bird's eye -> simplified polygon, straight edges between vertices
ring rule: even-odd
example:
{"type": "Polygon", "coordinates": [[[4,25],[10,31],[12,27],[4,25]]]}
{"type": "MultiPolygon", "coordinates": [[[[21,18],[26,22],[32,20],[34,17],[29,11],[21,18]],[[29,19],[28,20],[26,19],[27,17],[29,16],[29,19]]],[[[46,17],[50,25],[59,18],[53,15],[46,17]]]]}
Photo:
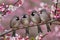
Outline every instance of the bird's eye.
{"type": "Polygon", "coordinates": [[[43,11],[41,9],[40,13],[41,15],[43,11]]]}
{"type": "Polygon", "coordinates": [[[33,11],[31,15],[34,16],[35,14],[34,15],[33,11]]]}
{"type": "Polygon", "coordinates": [[[16,20],[19,20],[19,17],[17,17],[16,20]]]}
{"type": "Polygon", "coordinates": [[[26,18],[26,15],[23,15],[23,18],[26,18]]]}

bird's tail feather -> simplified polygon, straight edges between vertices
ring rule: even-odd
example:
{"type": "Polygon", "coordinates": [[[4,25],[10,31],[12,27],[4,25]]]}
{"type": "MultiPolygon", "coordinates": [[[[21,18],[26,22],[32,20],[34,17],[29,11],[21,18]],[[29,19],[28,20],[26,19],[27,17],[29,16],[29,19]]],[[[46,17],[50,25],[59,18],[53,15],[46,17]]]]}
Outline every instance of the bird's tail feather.
{"type": "Polygon", "coordinates": [[[42,34],[42,30],[40,26],[38,25],[37,24],[38,28],[38,33],[41,32],[42,34]]]}
{"type": "Polygon", "coordinates": [[[48,32],[51,31],[51,30],[48,23],[47,25],[46,23],[47,30],[48,32]]]}
{"type": "Polygon", "coordinates": [[[29,29],[30,28],[26,27],[26,34],[29,34],[29,29]]]}
{"type": "Polygon", "coordinates": [[[15,36],[16,31],[14,29],[12,36],[14,36],[15,38],[16,34],[15,36]]]}

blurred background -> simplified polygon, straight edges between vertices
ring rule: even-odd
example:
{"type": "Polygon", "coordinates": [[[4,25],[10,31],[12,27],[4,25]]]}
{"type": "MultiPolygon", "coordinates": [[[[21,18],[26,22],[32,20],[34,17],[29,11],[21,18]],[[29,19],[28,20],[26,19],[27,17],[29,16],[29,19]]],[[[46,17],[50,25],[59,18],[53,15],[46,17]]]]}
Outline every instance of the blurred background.
{"type": "MultiPolygon", "coordinates": [[[[52,0],[24,0],[24,2],[22,6],[18,8],[14,11],[13,11],[8,15],[7,13],[6,15],[2,17],[2,22],[1,23],[5,31],[6,30],[10,29],[10,21],[14,15],[17,15],[21,18],[23,14],[26,14],[24,13],[29,14],[30,14],[29,11],[35,9],[35,8],[39,8],[40,6],[40,2],[42,2],[46,3],[50,6],[55,3],[52,2],[52,0]]],[[[52,31],[50,32],[49,33],[46,37],[43,38],[43,40],[60,40],[60,25],[56,24],[52,24],[50,27],[52,31]],[[56,31],[57,31],[57,32],[56,33],[56,31]]],[[[30,35],[32,36],[33,35],[34,36],[38,34],[38,32],[36,31],[38,31],[37,27],[30,27],[29,30],[30,35]]],[[[13,4],[19,0],[0,0],[0,4],[4,2],[6,5],[11,4],[13,4]]],[[[26,32],[25,29],[20,29],[15,32],[17,33],[24,36],[26,32]]],[[[41,25],[41,27],[44,33],[48,32],[47,31],[46,26],[45,25],[41,25]]]]}

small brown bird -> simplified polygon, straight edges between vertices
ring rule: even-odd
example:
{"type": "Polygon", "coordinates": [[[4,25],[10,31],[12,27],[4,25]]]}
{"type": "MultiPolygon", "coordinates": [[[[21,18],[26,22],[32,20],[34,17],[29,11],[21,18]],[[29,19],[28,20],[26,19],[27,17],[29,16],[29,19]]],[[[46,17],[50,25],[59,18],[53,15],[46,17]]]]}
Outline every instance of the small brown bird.
{"type": "Polygon", "coordinates": [[[23,24],[26,29],[26,33],[29,34],[29,27],[28,27],[30,23],[30,19],[29,16],[30,15],[24,14],[21,19],[22,24],[23,24]]]}
{"type": "Polygon", "coordinates": [[[41,32],[42,34],[42,31],[40,27],[40,25],[38,25],[41,21],[41,20],[38,14],[37,15],[37,11],[34,10],[34,12],[33,10],[30,16],[31,21],[38,26],[38,33],[41,32]]]}
{"type": "Polygon", "coordinates": [[[12,28],[19,27],[20,23],[20,20],[18,16],[15,16],[11,19],[10,24],[10,28],[12,28]]]}
{"type": "MultiPolygon", "coordinates": [[[[45,22],[49,22],[47,21],[51,20],[49,12],[44,9],[43,8],[40,12],[40,14],[39,14],[42,21],[45,22]]],[[[46,23],[48,33],[50,30],[51,32],[51,30],[48,23],[47,25],[46,23]]]]}
{"type": "Polygon", "coordinates": [[[10,28],[12,28],[14,30],[12,36],[15,36],[16,30],[15,29],[19,27],[20,23],[20,20],[18,16],[15,16],[11,19],[10,24],[10,28]]]}

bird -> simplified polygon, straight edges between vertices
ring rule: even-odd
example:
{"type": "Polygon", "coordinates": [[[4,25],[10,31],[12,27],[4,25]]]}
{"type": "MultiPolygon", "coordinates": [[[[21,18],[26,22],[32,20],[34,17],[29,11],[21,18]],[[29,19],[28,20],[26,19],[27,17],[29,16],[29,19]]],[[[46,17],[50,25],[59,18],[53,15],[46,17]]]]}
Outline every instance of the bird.
{"type": "Polygon", "coordinates": [[[29,28],[30,20],[29,15],[25,14],[24,14],[21,19],[21,23],[23,24],[26,29],[26,35],[30,34],[29,33],[29,28]]]}
{"type": "Polygon", "coordinates": [[[20,24],[20,20],[18,16],[15,16],[11,19],[10,24],[10,28],[14,28],[19,26],[20,24]]]}
{"type": "Polygon", "coordinates": [[[33,10],[30,16],[31,21],[38,26],[38,33],[40,33],[41,32],[42,34],[42,30],[40,26],[41,25],[37,25],[41,22],[41,20],[39,16],[37,11],[35,10],[33,10]]]}
{"type": "MultiPolygon", "coordinates": [[[[41,19],[41,21],[46,22],[50,21],[51,19],[50,15],[48,11],[45,10],[47,9],[42,9],[39,14],[41,19]]],[[[48,33],[49,32],[51,31],[51,30],[48,23],[46,23],[48,33]]],[[[51,23],[50,22],[50,24],[51,24],[51,23]]]]}
{"type": "Polygon", "coordinates": [[[16,37],[15,36],[16,30],[15,29],[19,27],[20,23],[20,21],[19,16],[15,16],[11,19],[10,24],[10,28],[14,29],[13,30],[13,32],[12,36],[16,37]]]}

